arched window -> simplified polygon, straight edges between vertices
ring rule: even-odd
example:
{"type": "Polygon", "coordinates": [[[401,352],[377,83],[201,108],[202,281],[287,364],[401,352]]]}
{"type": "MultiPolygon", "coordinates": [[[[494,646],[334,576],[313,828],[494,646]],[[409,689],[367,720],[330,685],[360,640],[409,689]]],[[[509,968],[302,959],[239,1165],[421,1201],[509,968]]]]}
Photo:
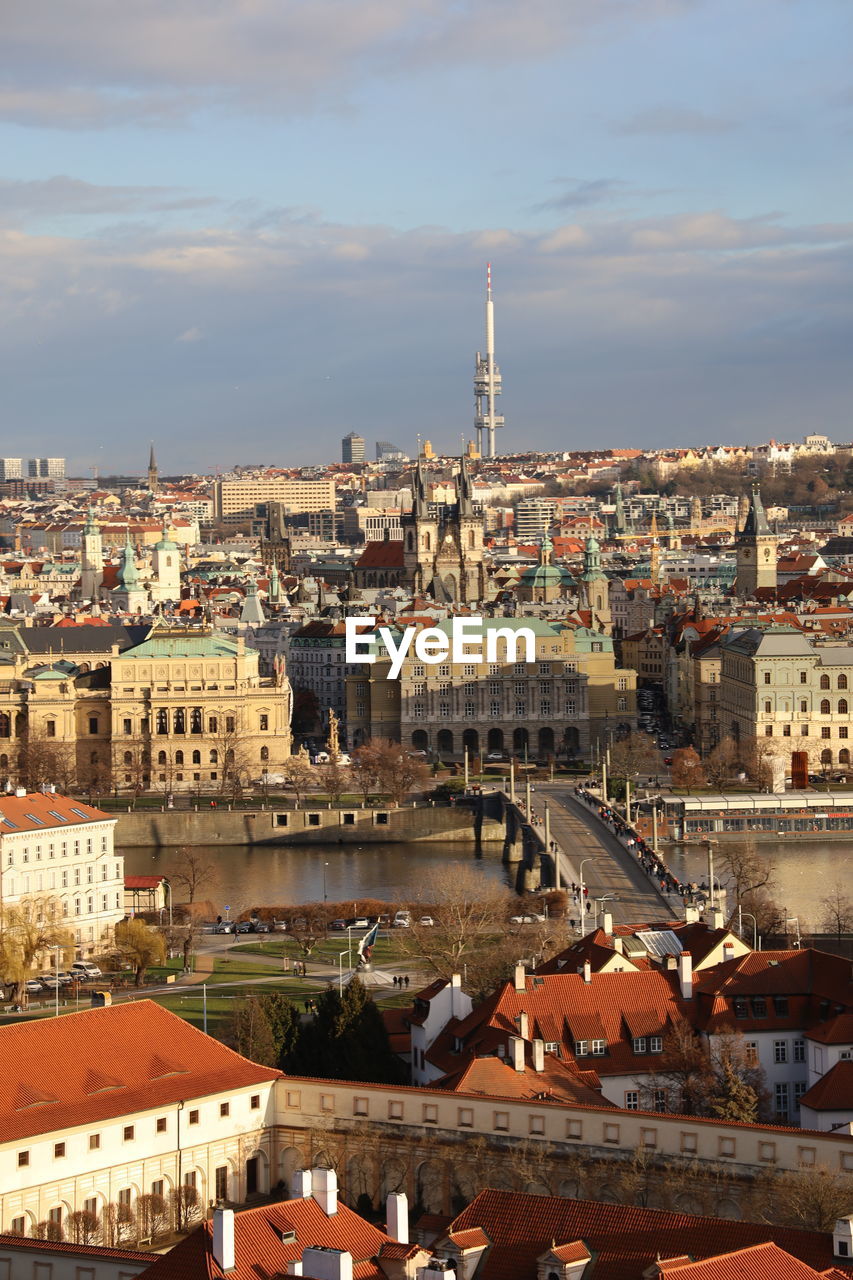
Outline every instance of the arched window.
{"type": "Polygon", "coordinates": [[[414,535],[412,531],[409,531],[407,535],[407,550],[411,552],[414,548],[414,535]]]}
{"type": "Polygon", "coordinates": [[[476,543],[476,535],[474,529],[469,532],[469,549],[475,549],[476,543]]]}
{"type": "Polygon", "coordinates": [[[175,754],[175,764],[181,767],[184,763],[184,756],[183,752],[179,750],[175,754]]]}
{"type": "Polygon", "coordinates": [[[172,560],[171,556],[167,556],[166,559],[166,568],[171,568],[172,566],[172,560]]]}
{"type": "Polygon", "coordinates": [[[11,719],[8,713],[0,713],[0,737],[5,738],[9,738],[11,735],[11,719]]]}
{"type": "Polygon", "coordinates": [[[161,750],[158,754],[157,760],[159,765],[163,766],[167,764],[167,756],[166,752],[161,750]]]}
{"type": "Polygon", "coordinates": [[[423,536],[423,546],[424,550],[429,551],[431,550],[431,536],[429,532],[425,532],[423,536]]]}
{"type": "Polygon", "coordinates": [[[199,765],[201,762],[201,755],[200,751],[196,750],[192,754],[192,763],[195,765],[199,765]]]}
{"type": "Polygon", "coordinates": [[[844,674],[838,675],[837,686],[839,690],[848,690],[848,677],[844,674]]]}
{"type": "Polygon", "coordinates": [[[0,769],[7,770],[9,765],[9,756],[3,753],[0,757],[0,769]]]}
{"type": "Polygon", "coordinates": [[[157,734],[168,734],[168,714],[166,709],[162,708],[157,710],[157,734]]]}
{"type": "Polygon", "coordinates": [[[827,674],[823,674],[820,678],[820,690],[830,689],[830,678],[827,674]]]}
{"type": "Polygon", "coordinates": [[[201,734],[203,731],[202,716],[202,709],[198,707],[191,708],[191,734],[201,734]]]}
{"type": "Polygon", "coordinates": [[[133,757],[131,751],[126,751],[123,756],[124,764],[127,765],[131,765],[133,761],[133,757]]]}
{"type": "Polygon", "coordinates": [[[832,752],[829,748],[822,750],[820,759],[822,764],[832,764],[832,752]]]}
{"type": "Polygon", "coordinates": [[[183,709],[179,708],[174,713],[174,732],[177,734],[185,734],[185,714],[183,709]]]}
{"type": "Polygon", "coordinates": [[[48,719],[45,723],[46,736],[52,738],[56,736],[56,722],[52,719],[48,719]]]}
{"type": "Polygon", "coordinates": [[[820,705],[820,713],[825,715],[830,713],[830,703],[828,699],[822,699],[820,705]]]}
{"type": "Polygon", "coordinates": [[[850,752],[848,748],[844,748],[839,751],[839,764],[849,765],[850,761],[850,752]]]}
{"type": "Polygon", "coordinates": [[[848,714],[848,701],[844,698],[840,698],[838,702],[838,714],[843,715],[848,714]]]}
{"type": "Polygon", "coordinates": [[[211,764],[218,764],[218,750],[214,749],[210,751],[210,755],[209,759],[211,764]]]}
{"type": "Polygon", "coordinates": [[[265,746],[260,749],[260,760],[263,762],[267,762],[269,759],[269,748],[265,746]]]}

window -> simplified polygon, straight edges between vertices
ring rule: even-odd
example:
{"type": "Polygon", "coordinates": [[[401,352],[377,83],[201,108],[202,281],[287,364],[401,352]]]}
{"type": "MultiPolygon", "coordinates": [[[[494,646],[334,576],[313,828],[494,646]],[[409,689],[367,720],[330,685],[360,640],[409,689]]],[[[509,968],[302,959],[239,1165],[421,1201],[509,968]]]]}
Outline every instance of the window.
{"type": "Polygon", "coordinates": [[[268,714],[260,714],[259,719],[259,727],[260,731],[268,731],[269,727],[269,718],[268,714]]]}
{"type": "Polygon", "coordinates": [[[748,1065],[757,1065],[759,1061],[758,1049],[757,1042],[751,1041],[747,1041],[744,1046],[745,1052],[745,1060],[748,1065]]]}
{"type": "Polygon", "coordinates": [[[837,710],[839,715],[848,715],[848,703],[846,699],[842,698],[839,700],[837,710]]]}
{"type": "Polygon", "coordinates": [[[820,712],[822,715],[826,715],[830,714],[830,703],[828,699],[822,699],[820,705],[820,712]]]}
{"type": "Polygon", "coordinates": [[[515,715],[519,717],[524,717],[526,714],[526,703],[522,700],[516,700],[515,705],[515,715]]]}
{"type": "Polygon", "coordinates": [[[66,1153],[66,1146],[65,1142],[58,1142],[54,1144],[54,1159],[61,1159],[65,1157],[66,1153]]]}
{"type": "Polygon", "coordinates": [[[220,1118],[224,1118],[230,1115],[230,1102],[224,1102],[220,1104],[219,1110],[220,1118]]]}
{"type": "Polygon", "coordinates": [[[771,673],[768,671],[764,671],[764,683],[769,685],[771,682],[771,673]]]}
{"type": "Polygon", "coordinates": [[[591,1043],[591,1052],[593,1056],[604,1056],[606,1052],[606,1041],[602,1040],[593,1040],[591,1043]]]}
{"type": "Polygon", "coordinates": [[[499,700],[492,700],[490,703],[490,715],[493,717],[499,717],[501,708],[499,700]]]}
{"type": "Polygon", "coordinates": [[[772,724],[768,724],[765,726],[764,735],[768,737],[773,736],[773,728],[772,724]]]}
{"type": "Polygon", "coordinates": [[[134,1140],[134,1125],[128,1125],[123,1127],[123,1139],[126,1143],[134,1140]]]}
{"type": "Polygon", "coordinates": [[[100,1133],[89,1134],[89,1139],[88,1143],[90,1151],[100,1149],[100,1133]]]}
{"type": "Polygon", "coordinates": [[[807,671],[800,671],[799,675],[799,679],[801,684],[807,684],[807,671]]]}
{"type": "Polygon", "coordinates": [[[167,1130],[167,1117],[159,1117],[156,1121],[156,1133],[165,1133],[167,1130]]]}
{"type": "Polygon", "coordinates": [[[17,1167],[22,1168],[29,1167],[30,1159],[30,1155],[29,1150],[18,1151],[17,1158],[17,1167]]]}
{"type": "Polygon", "coordinates": [[[788,1048],[787,1041],[774,1041],[774,1062],[779,1064],[788,1062],[788,1048]]]}
{"type": "Polygon", "coordinates": [[[787,1082],[782,1082],[775,1085],[774,1095],[775,1105],[775,1111],[777,1118],[787,1117],[789,1109],[789,1088],[787,1082]]]}
{"type": "Polygon", "coordinates": [[[625,1109],[630,1110],[639,1110],[639,1092],[636,1090],[625,1091],[625,1109]]]}
{"type": "Polygon", "coordinates": [[[667,1093],[665,1089],[655,1089],[653,1092],[653,1110],[662,1112],[667,1109],[667,1093]]]}
{"type": "Polygon", "coordinates": [[[320,1110],[326,1112],[333,1112],[335,1105],[335,1099],[333,1094],[320,1094],[320,1110]]]}
{"type": "Polygon", "coordinates": [[[649,1053],[661,1053],[663,1050],[663,1038],[660,1036],[651,1036],[649,1039],[649,1053]]]}
{"type": "Polygon", "coordinates": [[[438,1117],[438,1107],[434,1104],[424,1104],[422,1111],[423,1121],[424,1123],[433,1124],[437,1123],[438,1117]]]}
{"type": "Polygon", "coordinates": [[[784,737],[791,737],[791,728],[790,724],[785,724],[782,731],[784,737]]]}
{"type": "Polygon", "coordinates": [[[543,1116],[538,1116],[534,1115],[529,1117],[529,1132],[531,1136],[544,1136],[545,1130],[545,1120],[543,1116]]]}
{"type": "Polygon", "coordinates": [[[695,1154],[697,1150],[697,1135],[694,1133],[681,1133],[681,1152],[685,1154],[695,1154]]]}
{"type": "Polygon", "coordinates": [[[752,1013],[754,1018],[763,1018],[767,1016],[767,1007],[765,998],[762,996],[756,996],[751,999],[752,1013]]]}
{"type": "Polygon", "coordinates": [[[404,1115],[403,1102],[399,1100],[390,1100],[388,1103],[388,1118],[391,1120],[402,1120],[404,1115]]]}
{"type": "Polygon", "coordinates": [[[821,727],[821,737],[824,739],[830,739],[832,735],[831,727],[827,726],[821,727]]]}
{"type": "Polygon", "coordinates": [[[821,690],[828,690],[830,687],[830,679],[827,674],[823,674],[820,678],[819,686],[821,690]]]}
{"type": "Polygon", "coordinates": [[[90,716],[88,722],[88,730],[90,735],[97,735],[99,731],[99,718],[96,716],[90,716]]]}
{"type": "Polygon", "coordinates": [[[458,1127],[473,1127],[473,1108],[458,1108],[458,1116],[457,1121],[458,1127]]]}
{"type": "Polygon", "coordinates": [[[801,1039],[796,1039],[793,1043],[793,1061],[796,1063],[802,1063],[806,1062],[806,1048],[805,1041],[801,1039]]]}
{"type": "Polygon", "coordinates": [[[215,1196],[217,1201],[221,1202],[228,1199],[228,1165],[224,1166],[219,1166],[215,1168],[215,1196]]]}
{"type": "Polygon", "coordinates": [[[514,665],[514,675],[522,675],[526,674],[526,664],[523,662],[516,662],[514,665]]]}
{"type": "Polygon", "coordinates": [[[798,1111],[800,1108],[800,1102],[802,1097],[807,1091],[809,1086],[807,1081],[794,1082],[793,1089],[793,1101],[794,1109],[798,1111]]]}
{"type": "Polygon", "coordinates": [[[718,1141],[718,1153],[720,1157],[727,1158],[733,1158],[735,1155],[735,1139],[727,1137],[720,1137],[718,1141]]]}
{"type": "Polygon", "coordinates": [[[636,1054],[645,1054],[647,1051],[647,1037],[634,1037],[632,1042],[633,1048],[633,1052],[636,1054]]]}
{"type": "Polygon", "coordinates": [[[119,1205],[127,1207],[131,1206],[132,1196],[132,1188],[128,1187],[119,1190],[118,1195],[118,1201],[119,1205]]]}
{"type": "Polygon", "coordinates": [[[575,1043],[575,1056],[586,1056],[589,1051],[587,1041],[582,1040],[575,1043]]]}
{"type": "Polygon", "coordinates": [[[256,1110],[260,1108],[260,1095],[251,1095],[250,1100],[250,1109],[256,1110]]]}
{"type": "Polygon", "coordinates": [[[778,1016],[788,1016],[789,1012],[788,996],[773,996],[774,1013],[778,1016]]]}

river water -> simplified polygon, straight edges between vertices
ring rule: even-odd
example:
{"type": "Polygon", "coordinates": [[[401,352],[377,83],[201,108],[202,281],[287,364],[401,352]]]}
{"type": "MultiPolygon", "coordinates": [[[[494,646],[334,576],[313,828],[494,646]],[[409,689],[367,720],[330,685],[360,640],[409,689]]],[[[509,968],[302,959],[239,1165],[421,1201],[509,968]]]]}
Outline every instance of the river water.
{"type": "MultiPolygon", "coordinates": [[[[516,871],[502,865],[500,843],[489,843],[477,852],[471,843],[399,843],[358,845],[262,846],[213,846],[204,851],[215,870],[215,883],[198,895],[212,901],[222,913],[227,906],[234,917],[247,908],[322,901],[343,902],[350,898],[377,898],[392,904],[410,901],[418,897],[418,888],[426,875],[438,874],[457,861],[476,867],[486,878],[511,885],[516,871]]],[[[132,875],[159,874],[170,876],[178,857],[177,850],[135,847],[124,851],[126,873],[132,875]]],[[[176,886],[176,902],[182,897],[176,886]]]]}
{"type": "MultiPolygon", "coordinates": [[[[768,887],[769,894],[789,915],[798,917],[802,934],[819,928],[823,909],[821,903],[839,885],[843,893],[853,898],[853,841],[785,838],[778,841],[757,841],[755,846],[759,855],[772,861],[774,868],[772,883],[768,887]]],[[[667,863],[682,880],[700,882],[708,880],[707,846],[674,846],[665,853],[667,863]]],[[[725,885],[725,872],[721,867],[728,841],[714,845],[715,879],[725,885]]]]}

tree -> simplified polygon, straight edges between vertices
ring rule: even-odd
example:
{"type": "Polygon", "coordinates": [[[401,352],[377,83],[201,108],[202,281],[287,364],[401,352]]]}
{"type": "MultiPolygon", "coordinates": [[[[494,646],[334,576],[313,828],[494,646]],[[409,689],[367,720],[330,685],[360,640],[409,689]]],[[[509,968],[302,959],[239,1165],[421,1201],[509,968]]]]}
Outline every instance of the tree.
{"type": "Polygon", "coordinates": [[[136,1204],[136,1213],[140,1236],[144,1239],[155,1240],[168,1233],[170,1226],[170,1215],[168,1203],[163,1196],[155,1193],[139,1195],[136,1204]]]}
{"type": "Polygon", "coordinates": [[[137,986],[143,985],[147,968],[154,965],[162,964],[165,959],[165,942],[162,934],[154,930],[138,917],[123,921],[116,925],[115,935],[116,947],[123,957],[131,963],[135,970],[135,982],[137,986]]]}
{"type": "Polygon", "coordinates": [[[380,1013],[356,974],[341,993],[331,985],[316,1000],[316,1015],[301,1027],[300,1035],[292,1053],[281,1058],[281,1068],[299,1074],[320,1074],[325,1078],[369,1081],[376,1083],[402,1083],[405,1074],[401,1062],[392,1052],[380,1013]]]}
{"type": "Polygon", "coordinates": [[[720,862],[722,872],[727,876],[733,891],[735,907],[739,903],[743,903],[746,897],[771,884],[775,870],[775,866],[772,860],[758,853],[754,840],[726,844],[720,862]]]}
{"type": "Polygon", "coordinates": [[[821,926],[826,932],[835,934],[837,940],[840,944],[843,935],[853,931],[853,898],[843,892],[841,884],[837,882],[831,891],[821,902],[822,911],[821,926]]]}
{"type": "Polygon", "coordinates": [[[773,781],[773,763],[778,755],[776,744],[773,739],[764,737],[744,736],[738,744],[737,754],[740,765],[750,781],[762,788],[770,788],[773,781]]]}
{"type": "Polygon", "coordinates": [[[170,1198],[175,1229],[179,1231],[185,1231],[200,1217],[199,1198],[198,1192],[194,1186],[186,1184],[172,1188],[170,1192],[170,1198]]]}
{"type": "Polygon", "coordinates": [[[343,766],[339,758],[334,758],[320,768],[321,784],[331,802],[335,805],[339,804],[350,783],[349,769],[343,766]]]}
{"type": "MultiPolygon", "coordinates": [[[[495,944],[506,944],[508,919],[514,899],[509,890],[499,882],[488,879],[476,868],[462,862],[424,876],[418,904],[412,905],[412,914],[415,921],[428,912],[435,922],[432,927],[414,922],[410,929],[400,930],[400,943],[406,953],[424,963],[438,975],[447,979],[467,965],[469,985],[480,986],[480,968],[491,966],[490,953],[495,944]]],[[[511,939],[508,945],[517,961],[519,954],[519,943],[511,939]]],[[[503,953],[502,963],[509,957],[503,953]]]]}
{"type": "Polygon", "coordinates": [[[67,1237],[70,1242],[75,1244],[90,1245],[97,1243],[99,1238],[100,1224],[97,1214],[87,1210],[78,1210],[70,1213],[67,1218],[67,1237]]]}
{"type": "Polygon", "coordinates": [[[285,760],[280,769],[280,773],[284,776],[286,783],[290,785],[295,792],[297,808],[299,807],[303,795],[314,781],[315,775],[306,749],[302,747],[297,754],[292,755],[285,760]]]}
{"type": "Polygon", "coordinates": [[[355,784],[362,794],[365,804],[369,802],[370,798],[379,788],[379,743],[370,740],[361,746],[355,749],[351,756],[351,775],[355,784]]]}
{"type": "Polygon", "coordinates": [[[291,723],[292,734],[296,737],[300,737],[314,733],[318,724],[320,716],[319,702],[315,691],[309,687],[296,685],[293,689],[293,705],[291,723]]]}
{"type": "Polygon", "coordinates": [[[792,1171],[778,1175],[775,1185],[777,1212],[783,1221],[800,1228],[826,1233],[831,1232],[838,1218],[849,1213],[853,1191],[853,1180],[848,1173],[836,1171],[823,1166],[803,1171],[792,1171]]]}
{"type": "Polygon", "coordinates": [[[653,1099],[656,1092],[663,1091],[666,1101],[666,1109],[686,1115],[702,1115],[713,1086],[713,1075],[710,1059],[700,1039],[687,1020],[675,1024],[664,1038],[663,1052],[651,1076],[638,1082],[642,1092],[653,1099]]]}
{"type": "Polygon", "coordinates": [[[45,728],[28,723],[21,745],[19,760],[19,780],[26,789],[33,792],[46,785],[55,785],[64,791],[73,789],[77,775],[77,745],[46,736],[45,728]]]}
{"type": "Polygon", "coordinates": [[[186,890],[188,903],[192,904],[204,889],[212,887],[218,879],[218,870],[205,851],[185,846],[180,851],[171,873],[171,880],[186,890]]]}
{"type": "Polygon", "coordinates": [[[615,741],[610,750],[610,772],[614,778],[618,775],[631,777],[643,773],[655,773],[659,771],[660,765],[659,753],[649,735],[637,732],[631,732],[624,737],[615,741]]]}
{"type": "Polygon", "coordinates": [[[101,1241],[104,1246],[115,1248],[125,1245],[136,1237],[137,1231],[136,1217],[130,1205],[122,1202],[105,1204],[101,1217],[101,1241]]]}
{"type": "Polygon", "coordinates": [[[411,791],[422,791],[426,786],[430,776],[428,766],[421,758],[411,755],[401,744],[390,741],[377,743],[375,747],[375,762],[377,781],[380,789],[398,806],[407,798],[411,791]]]}
{"type": "Polygon", "coordinates": [[[257,996],[269,1023],[276,1053],[276,1061],[286,1058],[293,1052],[300,1030],[300,1015],[294,1004],[283,993],[273,991],[257,996]]]}
{"type": "Polygon", "coordinates": [[[270,1021],[260,999],[254,996],[250,996],[236,1003],[225,1039],[241,1055],[261,1065],[268,1066],[275,1066],[279,1058],[270,1021]]]}
{"type": "Polygon", "coordinates": [[[674,786],[690,789],[705,787],[705,777],[699,755],[693,747],[687,747],[675,751],[673,756],[672,773],[672,782],[674,786]]]}
{"type": "Polygon", "coordinates": [[[703,770],[708,784],[719,789],[723,789],[731,776],[735,766],[737,752],[733,741],[729,736],[719,742],[706,756],[703,762],[703,770]]]}
{"type": "Polygon", "coordinates": [[[739,1076],[732,1062],[727,1062],[722,1065],[717,1081],[717,1087],[709,1100],[711,1114],[723,1119],[755,1124],[758,1119],[758,1098],[753,1088],[739,1076]]]}
{"type": "Polygon", "coordinates": [[[65,961],[73,954],[73,935],[63,924],[59,901],[54,896],[41,894],[24,897],[14,903],[4,906],[0,915],[0,980],[6,988],[11,988],[10,996],[18,1004],[26,1003],[25,982],[32,974],[36,959],[56,947],[60,947],[65,961]]]}
{"type": "Polygon", "coordinates": [[[146,738],[124,738],[118,743],[113,743],[113,776],[117,791],[122,789],[130,792],[132,796],[132,807],[135,807],[139,794],[150,787],[151,779],[151,756],[150,747],[146,738]]]}

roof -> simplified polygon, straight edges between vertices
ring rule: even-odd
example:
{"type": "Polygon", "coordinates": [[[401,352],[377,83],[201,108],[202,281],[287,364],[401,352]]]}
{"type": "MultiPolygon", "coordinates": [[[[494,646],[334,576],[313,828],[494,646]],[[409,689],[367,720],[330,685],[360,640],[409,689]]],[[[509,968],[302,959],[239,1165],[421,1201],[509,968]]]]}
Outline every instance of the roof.
{"type": "Polygon", "coordinates": [[[74,655],[99,652],[110,656],[113,646],[118,644],[120,652],[139,644],[150,632],[150,624],[124,626],[87,623],[70,629],[57,627],[35,627],[27,629],[24,635],[24,641],[27,651],[34,654],[55,654],[68,653],[74,655]]]}
{"type": "Polygon", "coordinates": [[[5,1065],[0,1081],[0,1142],[14,1141],[74,1126],[93,1123],[274,1080],[282,1074],[275,1069],[254,1064],[148,999],[37,1021],[13,1023],[0,1027],[0,1059],[5,1065]]]}
{"type": "Polygon", "coordinates": [[[480,1057],[468,1062],[461,1071],[445,1077],[432,1086],[472,1095],[477,1094],[489,1097],[558,1101],[574,1105],[590,1105],[605,1108],[612,1105],[585,1081],[595,1073],[580,1073],[550,1054],[545,1054],[543,1070],[538,1072],[528,1065],[520,1072],[515,1070],[508,1059],[496,1057],[480,1057]]]}
{"type": "Polygon", "coordinates": [[[53,1241],[0,1233],[0,1249],[6,1249],[30,1251],[40,1256],[53,1254],[69,1256],[79,1255],[83,1259],[94,1261],[112,1259],[121,1261],[150,1263],[152,1256],[150,1252],[108,1247],[89,1244],[53,1241]]]}
{"type": "Polygon", "coordinates": [[[768,1242],[700,1261],[678,1258],[668,1265],[667,1260],[661,1260],[658,1264],[661,1280],[766,1280],[771,1276],[776,1280],[816,1280],[822,1274],[806,1263],[788,1253],[772,1242],[768,1242]]]}
{"type": "Polygon", "coordinates": [[[115,817],[78,800],[54,793],[35,792],[20,796],[12,794],[0,797],[0,836],[7,835],[17,832],[65,829],[85,823],[104,822],[117,822],[115,817]]]}
{"type": "MultiPolygon", "coordinates": [[[[536,1259],[556,1246],[583,1241],[595,1258],[594,1280],[624,1280],[642,1277],[643,1270],[659,1258],[689,1256],[697,1260],[718,1255],[721,1249],[740,1249],[769,1242],[770,1236],[780,1248],[814,1268],[825,1269],[833,1265],[832,1238],[829,1234],[642,1208],[489,1189],[480,1193],[450,1226],[452,1233],[480,1226],[493,1244],[478,1268],[478,1280],[515,1280],[536,1274],[536,1259]]],[[[768,1273],[781,1280],[785,1273],[773,1269],[768,1273]]]]}
{"type": "Polygon", "coordinates": [[[349,1251],[353,1255],[353,1280],[384,1280],[384,1274],[375,1259],[390,1238],[339,1201],[336,1214],[328,1215],[313,1197],[286,1201],[236,1213],[234,1221],[235,1267],[225,1274],[212,1257],[212,1220],[205,1222],[163,1256],[157,1258],[143,1274],[146,1280],[215,1280],[228,1274],[229,1280],[270,1280],[288,1273],[288,1263],[301,1259],[304,1249],[317,1246],[349,1251]],[[281,1238],[295,1233],[292,1241],[281,1238]]]}
{"type": "Polygon", "coordinates": [[[850,1112],[853,1117],[853,1061],[846,1060],[838,1062],[809,1089],[801,1098],[801,1104],[815,1111],[829,1111],[850,1112]]]}
{"type": "Polygon", "coordinates": [[[186,657],[190,658],[211,657],[233,657],[238,651],[239,644],[218,632],[181,631],[177,633],[163,634],[155,632],[148,639],[137,645],[124,654],[124,658],[163,658],[186,657]]]}
{"type": "Polygon", "coordinates": [[[404,546],[401,539],[393,540],[368,541],[355,565],[355,569],[380,568],[396,568],[402,569],[404,565],[404,546]]]}

